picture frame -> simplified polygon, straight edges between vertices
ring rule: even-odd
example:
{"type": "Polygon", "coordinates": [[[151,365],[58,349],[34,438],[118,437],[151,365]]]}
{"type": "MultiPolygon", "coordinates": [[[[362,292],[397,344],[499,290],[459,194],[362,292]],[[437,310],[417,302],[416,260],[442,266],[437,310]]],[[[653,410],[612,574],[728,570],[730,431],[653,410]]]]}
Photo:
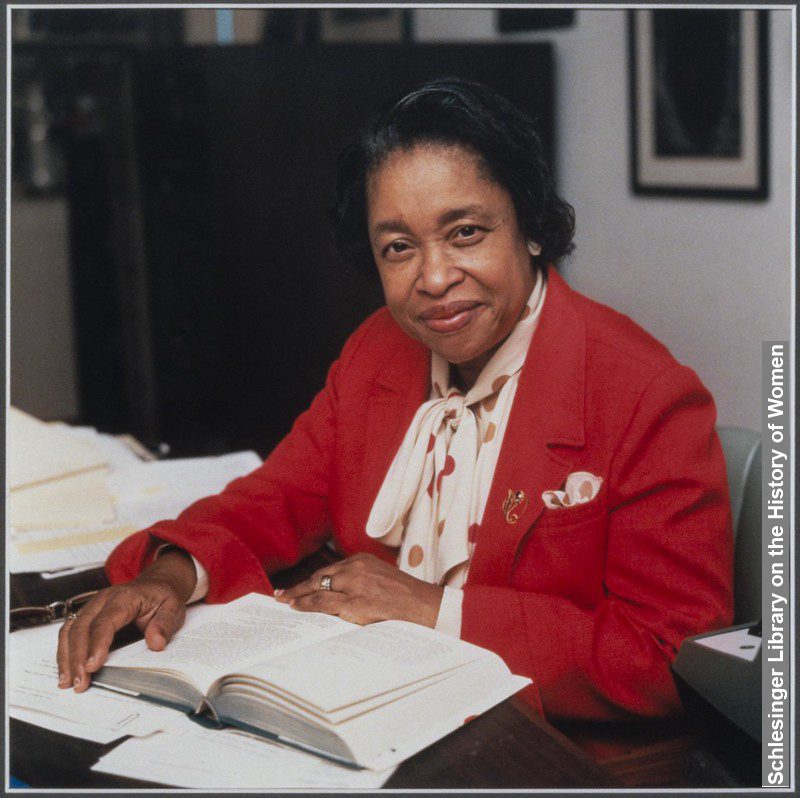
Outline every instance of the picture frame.
{"type": "Polygon", "coordinates": [[[761,10],[702,9],[649,9],[628,11],[631,185],[634,193],[643,194],[730,199],[764,200],[768,195],[768,47],[767,14],[761,10]]]}

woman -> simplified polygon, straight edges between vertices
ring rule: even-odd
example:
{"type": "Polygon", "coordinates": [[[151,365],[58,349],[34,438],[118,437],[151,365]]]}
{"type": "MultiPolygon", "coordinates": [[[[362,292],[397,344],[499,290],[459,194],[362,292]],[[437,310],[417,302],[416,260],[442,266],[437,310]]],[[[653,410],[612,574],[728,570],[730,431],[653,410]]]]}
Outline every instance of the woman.
{"type": "Polygon", "coordinates": [[[340,162],[336,216],[338,243],[347,256],[377,264],[387,303],[354,333],[330,371],[325,387],[260,469],[181,513],[125,540],[110,557],[106,570],[115,586],[100,594],[62,630],[58,654],[60,684],[82,691],[103,662],[116,629],[135,620],[151,648],[162,649],[182,622],[187,600],[226,601],[250,591],[272,592],[267,574],[291,566],[332,538],[345,559],[277,597],[299,609],[333,613],[360,624],[393,617],[431,626],[499,652],[513,672],[533,677],[527,700],[550,717],[605,719],[664,715],[680,709],[668,666],[683,638],[731,621],[732,544],[724,461],[716,435],[714,401],[694,374],[629,319],[570,290],[552,265],[572,249],[573,210],[555,195],[531,121],[490,89],[457,79],[431,82],[391,105],[347,148],[340,162]]]}

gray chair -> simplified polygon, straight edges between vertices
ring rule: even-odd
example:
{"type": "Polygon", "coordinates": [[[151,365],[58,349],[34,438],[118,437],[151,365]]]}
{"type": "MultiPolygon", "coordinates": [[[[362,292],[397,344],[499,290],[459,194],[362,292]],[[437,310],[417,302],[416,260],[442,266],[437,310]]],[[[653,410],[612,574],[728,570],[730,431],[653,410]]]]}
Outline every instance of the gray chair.
{"type": "Polygon", "coordinates": [[[735,624],[750,623],[762,617],[761,580],[761,434],[752,430],[733,427],[718,427],[718,432],[726,460],[735,543],[734,588],[735,624]]]}

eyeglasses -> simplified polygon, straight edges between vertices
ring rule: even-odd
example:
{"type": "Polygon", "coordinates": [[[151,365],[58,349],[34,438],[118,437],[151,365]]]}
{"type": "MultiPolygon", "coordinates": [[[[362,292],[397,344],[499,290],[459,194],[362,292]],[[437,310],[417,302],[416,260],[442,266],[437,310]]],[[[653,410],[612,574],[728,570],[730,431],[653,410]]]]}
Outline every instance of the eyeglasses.
{"type": "Polygon", "coordinates": [[[25,628],[47,624],[66,619],[69,615],[76,612],[88,602],[98,591],[92,590],[64,600],[55,601],[44,606],[32,606],[16,608],[10,611],[10,628],[12,632],[25,628]]]}

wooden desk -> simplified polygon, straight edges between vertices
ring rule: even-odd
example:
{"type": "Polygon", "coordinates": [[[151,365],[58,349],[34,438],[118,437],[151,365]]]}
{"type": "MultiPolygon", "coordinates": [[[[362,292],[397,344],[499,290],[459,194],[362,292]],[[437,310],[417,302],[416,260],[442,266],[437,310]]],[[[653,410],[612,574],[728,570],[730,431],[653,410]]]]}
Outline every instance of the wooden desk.
{"type": "Polygon", "coordinates": [[[688,789],[711,788],[761,788],[761,746],[707,705],[698,698],[685,717],[668,720],[634,722],[621,724],[576,722],[558,724],[558,729],[614,778],[625,787],[643,789],[666,787],[688,789]]]}
{"type": "MultiPolygon", "coordinates": [[[[610,787],[619,783],[551,725],[526,711],[511,698],[403,763],[385,786],[394,789],[431,788],[535,788],[610,787]]],[[[12,719],[10,723],[10,774],[36,788],[125,788],[158,786],[151,783],[90,772],[90,766],[120,742],[102,745],[62,735],[12,719]]],[[[36,575],[14,575],[11,580],[11,606],[40,604],[106,585],[101,568],[93,571],[45,581],[36,575]]],[[[319,554],[273,580],[277,587],[287,587],[312,573],[334,554],[319,554]]]]}

